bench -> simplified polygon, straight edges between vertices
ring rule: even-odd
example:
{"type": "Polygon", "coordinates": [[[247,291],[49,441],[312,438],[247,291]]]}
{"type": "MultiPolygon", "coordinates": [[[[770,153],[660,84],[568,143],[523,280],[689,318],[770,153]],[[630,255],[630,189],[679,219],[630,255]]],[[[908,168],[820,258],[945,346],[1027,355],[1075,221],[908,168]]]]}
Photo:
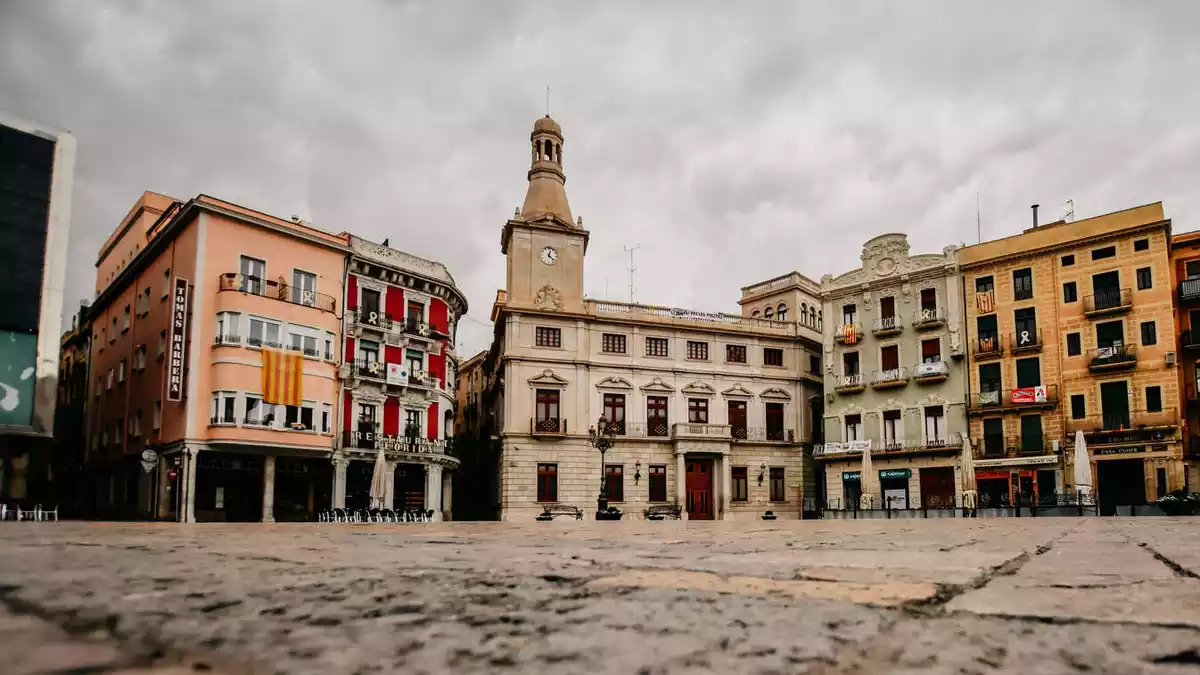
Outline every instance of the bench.
{"type": "Polygon", "coordinates": [[[583,516],[583,511],[578,507],[566,504],[548,504],[543,506],[543,512],[536,517],[536,521],[551,521],[558,515],[574,516],[576,520],[582,520],[583,516]]]}
{"type": "Polygon", "coordinates": [[[647,520],[663,520],[669,517],[676,519],[680,519],[682,510],[680,505],[676,504],[660,504],[650,506],[644,510],[644,518],[647,520]]]}

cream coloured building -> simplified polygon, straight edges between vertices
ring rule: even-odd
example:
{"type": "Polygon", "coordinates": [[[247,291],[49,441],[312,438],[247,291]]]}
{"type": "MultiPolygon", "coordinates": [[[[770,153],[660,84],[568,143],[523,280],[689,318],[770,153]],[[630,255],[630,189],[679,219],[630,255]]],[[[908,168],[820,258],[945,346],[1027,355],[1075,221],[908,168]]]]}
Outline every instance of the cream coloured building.
{"type": "MultiPolygon", "coordinates": [[[[500,450],[499,506],[502,520],[533,520],[547,504],[570,504],[593,518],[603,475],[610,503],[636,519],[649,504],[679,504],[690,519],[756,519],[769,510],[780,518],[800,518],[806,482],[811,490],[812,398],[819,406],[820,377],[809,372],[821,340],[819,321],[797,322],[798,313],[786,314],[784,320],[757,318],[744,302],[742,316],[590,299],[583,296],[583,265],[591,233],[570,213],[562,167],[563,137],[559,125],[547,116],[537,121],[531,136],[531,164],[526,202],[503,227],[501,247],[507,258],[507,283],[494,304],[495,339],[483,367],[489,384],[483,403],[493,407],[500,450]],[[600,453],[589,444],[588,431],[602,416],[620,431],[602,469],[600,453]]],[[[814,295],[803,292],[805,308],[818,305],[814,295]]]]}

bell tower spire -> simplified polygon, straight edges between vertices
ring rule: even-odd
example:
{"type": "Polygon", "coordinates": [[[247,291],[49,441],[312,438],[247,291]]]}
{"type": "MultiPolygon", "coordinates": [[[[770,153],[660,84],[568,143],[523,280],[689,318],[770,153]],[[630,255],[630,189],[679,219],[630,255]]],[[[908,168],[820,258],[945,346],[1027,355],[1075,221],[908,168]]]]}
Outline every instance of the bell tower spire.
{"type": "Polygon", "coordinates": [[[565,190],[565,175],[562,168],[563,154],[563,138],[560,126],[548,115],[535,121],[531,139],[531,167],[528,173],[529,186],[520,214],[525,220],[536,220],[553,219],[558,225],[569,228],[575,228],[565,190]]]}

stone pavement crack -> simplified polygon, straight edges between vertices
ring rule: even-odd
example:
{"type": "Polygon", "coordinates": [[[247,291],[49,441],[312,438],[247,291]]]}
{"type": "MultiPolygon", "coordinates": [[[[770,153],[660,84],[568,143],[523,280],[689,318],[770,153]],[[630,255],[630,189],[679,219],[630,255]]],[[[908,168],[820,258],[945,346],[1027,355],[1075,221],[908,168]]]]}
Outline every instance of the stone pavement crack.
{"type": "Polygon", "coordinates": [[[1196,579],[1200,579],[1200,575],[1177,562],[1169,558],[1153,548],[1147,543],[1143,542],[1138,545],[1147,551],[1157,560],[1169,568],[1178,576],[1196,579]]]}

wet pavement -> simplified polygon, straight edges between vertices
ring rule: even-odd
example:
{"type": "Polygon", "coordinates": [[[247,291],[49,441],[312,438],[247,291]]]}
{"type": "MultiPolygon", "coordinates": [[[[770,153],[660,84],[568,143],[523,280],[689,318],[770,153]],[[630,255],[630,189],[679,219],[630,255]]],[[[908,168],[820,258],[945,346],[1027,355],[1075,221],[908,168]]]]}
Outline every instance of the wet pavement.
{"type": "Polygon", "coordinates": [[[1200,673],[1200,518],[1020,519],[686,523],[668,522],[382,525],[0,523],[0,672],[425,673],[449,672],[626,673],[1200,673]]]}

